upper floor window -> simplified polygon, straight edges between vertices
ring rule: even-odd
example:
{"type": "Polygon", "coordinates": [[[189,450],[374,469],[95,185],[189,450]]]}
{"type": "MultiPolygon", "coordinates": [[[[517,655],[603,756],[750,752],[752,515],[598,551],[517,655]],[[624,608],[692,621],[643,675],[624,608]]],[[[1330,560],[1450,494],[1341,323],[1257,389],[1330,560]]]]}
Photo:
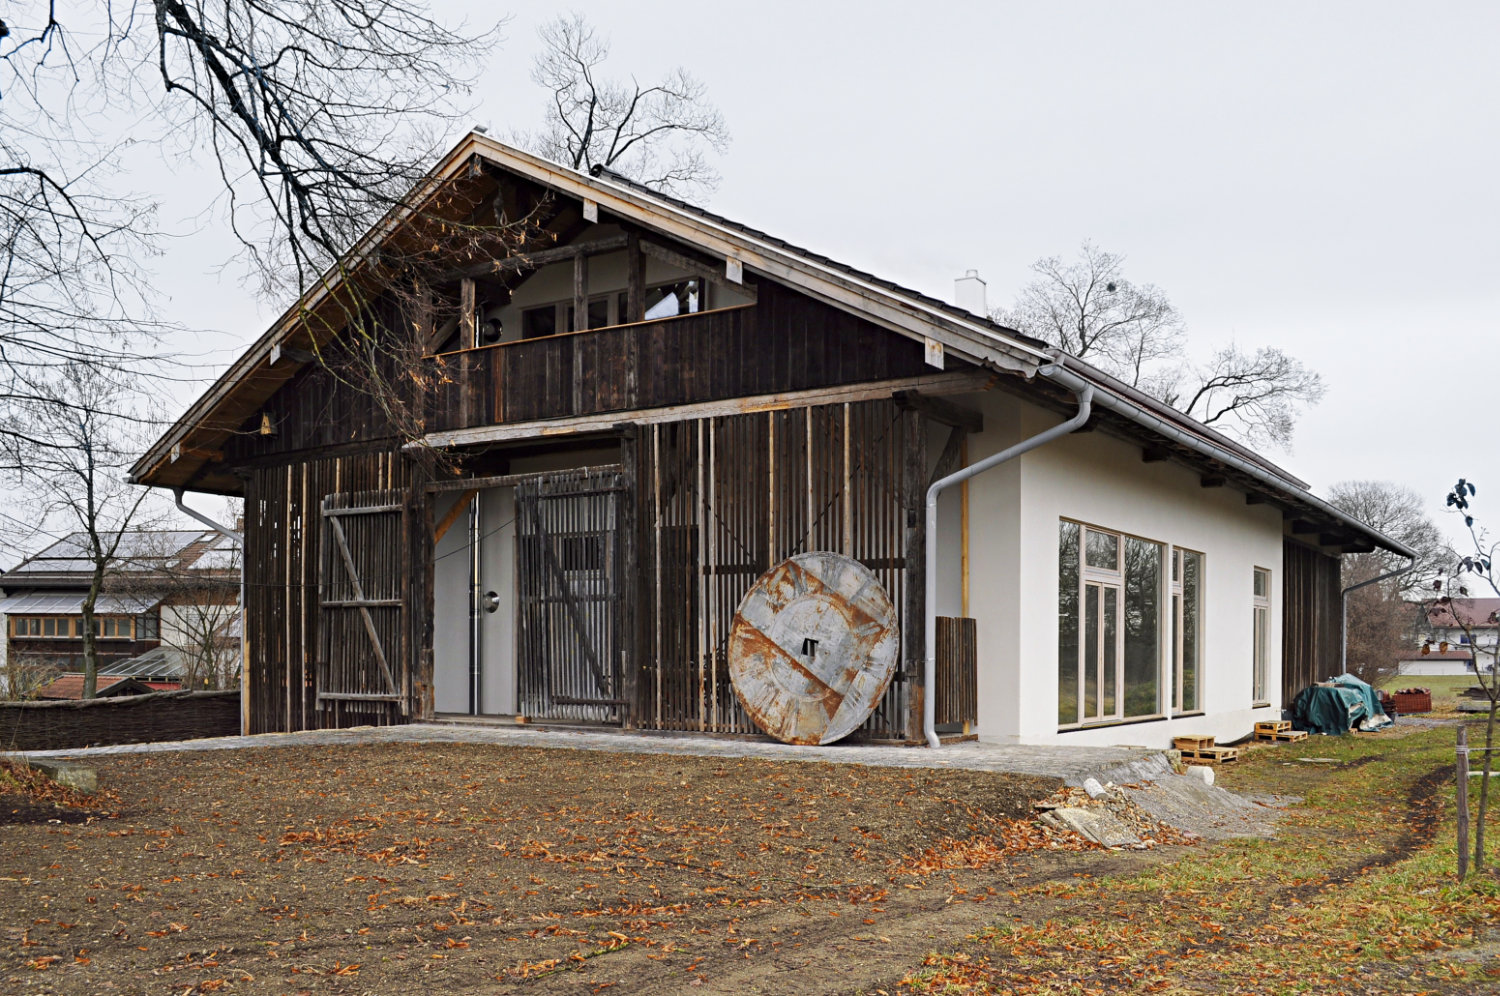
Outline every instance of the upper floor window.
{"type": "MultiPolygon", "coordinates": [[[[704,282],[697,277],[646,287],[644,301],[644,319],[651,320],[705,311],[704,282]]],[[[523,339],[539,338],[574,330],[574,307],[570,298],[524,309],[521,314],[521,334],[523,339]]],[[[628,294],[624,291],[590,297],[588,302],[587,329],[602,328],[627,323],[629,311],[628,294]]]]}

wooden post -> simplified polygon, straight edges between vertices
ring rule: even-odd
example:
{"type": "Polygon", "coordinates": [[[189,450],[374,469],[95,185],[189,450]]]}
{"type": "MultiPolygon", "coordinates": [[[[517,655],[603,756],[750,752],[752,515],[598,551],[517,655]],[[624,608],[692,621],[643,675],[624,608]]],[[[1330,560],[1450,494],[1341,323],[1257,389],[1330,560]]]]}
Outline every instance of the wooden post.
{"type": "Polygon", "coordinates": [[[644,259],[638,234],[632,231],[628,236],[627,247],[627,314],[622,321],[626,323],[641,322],[644,317],[644,304],[645,284],[644,259]]]}
{"type": "Polygon", "coordinates": [[[925,686],[925,560],[926,545],[924,503],[927,480],[926,429],[923,415],[915,410],[904,410],[901,414],[904,448],[901,494],[905,517],[905,564],[903,620],[903,667],[909,692],[907,739],[914,742],[923,739],[923,713],[925,697],[929,691],[925,686]]]}
{"type": "Polygon", "coordinates": [[[582,331],[588,329],[588,257],[580,252],[574,259],[573,303],[574,317],[571,331],[582,331]]]}
{"type": "Polygon", "coordinates": [[[1457,731],[1457,752],[1456,766],[1457,788],[1457,835],[1458,857],[1457,874],[1460,881],[1464,880],[1468,872],[1469,860],[1470,820],[1468,802],[1469,765],[1466,726],[1460,725],[1457,731]]]}
{"type": "Polygon", "coordinates": [[[462,278],[460,285],[460,339],[462,348],[468,349],[477,346],[476,286],[473,278],[462,278]]]}
{"type": "Polygon", "coordinates": [[[644,657],[639,641],[644,628],[640,623],[644,602],[640,595],[642,588],[638,555],[638,429],[634,424],[621,427],[620,456],[622,485],[617,510],[617,528],[621,538],[621,570],[623,578],[619,616],[620,638],[617,645],[622,649],[620,698],[626,703],[621,710],[621,726],[627,731],[641,726],[639,718],[645,711],[641,700],[642,684],[639,679],[644,657]]]}

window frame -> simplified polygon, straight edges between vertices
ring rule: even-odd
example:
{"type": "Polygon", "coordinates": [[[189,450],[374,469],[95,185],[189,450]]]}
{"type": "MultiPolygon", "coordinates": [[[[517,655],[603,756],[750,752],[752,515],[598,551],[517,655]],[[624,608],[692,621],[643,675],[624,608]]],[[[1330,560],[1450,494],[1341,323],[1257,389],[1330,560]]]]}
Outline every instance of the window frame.
{"type": "MultiPolygon", "coordinates": [[[[1073,722],[1057,722],[1059,732],[1095,727],[1160,720],[1171,715],[1163,703],[1166,682],[1167,641],[1164,637],[1168,620],[1170,556],[1174,545],[1121,530],[1101,527],[1067,517],[1059,517],[1059,528],[1065,522],[1078,528],[1076,644],[1076,697],[1073,722]],[[1156,697],[1154,712],[1127,716],[1126,659],[1126,542],[1128,538],[1157,547],[1161,558],[1157,568],[1155,689],[1156,697]],[[1086,715],[1089,644],[1088,604],[1090,587],[1098,588],[1098,617],[1094,624],[1097,652],[1094,668],[1094,712],[1086,715]],[[1115,537],[1114,568],[1089,565],[1089,536],[1095,534],[1115,537]],[[1113,648],[1106,648],[1106,599],[1112,599],[1114,610],[1113,648]],[[1109,651],[1113,650],[1112,711],[1105,712],[1109,651]]],[[[1062,692],[1061,632],[1059,636],[1058,695],[1062,692]]],[[[1061,568],[1059,560],[1058,599],[1061,603],[1061,568]]]]}
{"type": "Polygon", "coordinates": [[[1168,664],[1170,695],[1169,712],[1173,717],[1203,714],[1203,693],[1204,671],[1203,667],[1204,595],[1206,553],[1185,547],[1172,546],[1169,553],[1170,563],[1167,605],[1170,632],[1168,664]],[[1195,611],[1195,640],[1193,666],[1195,701],[1191,707],[1184,706],[1183,697],[1186,671],[1184,650],[1188,602],[1186,596],[1186,575],[1187,555],[1198,559],[1198,572],[1195,611]]]}
{"type": "Polygon", "coordinates": [[[1255,566],[1253,570],[1252,591],[1251,687],[1252,707],[1270,706],[1268,690],[1271,631],[1271,608],[1272,572],[1270,568],[1255,566]],[[1256,583],[1264,578],[1263,593],[1256,593],[1256,583]]]}

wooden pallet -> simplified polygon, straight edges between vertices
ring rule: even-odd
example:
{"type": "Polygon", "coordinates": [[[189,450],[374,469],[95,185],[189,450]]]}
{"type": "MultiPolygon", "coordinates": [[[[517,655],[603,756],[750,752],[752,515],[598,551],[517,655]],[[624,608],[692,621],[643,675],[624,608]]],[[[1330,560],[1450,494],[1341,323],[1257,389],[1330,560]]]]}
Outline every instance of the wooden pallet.
{"type": "Polygon", "coordinates": [[[1215,765],[1237,761],[1239,757],[1239,749],[1234,747],[1207,746],[1192,750],[1182,749],[1182,759],[1184,763],[1200,765],[1215,765]]]}
{"type": "Polygon", "coordinates": [[[1275,721],[1260,721],[1255,723],[1255,732],[1257,736],[1264,734],[1284,733],[1292,731],[1292,725],[1291,721],[1285,720],[1277,720],[1275,721]]]}
{"type": "Polygon", "coordinates": [[[1256,731],[1256,741],[1279,743],[1295,743],[1307,738],[1308,733],[1304,731],[1288,731],[1266,732],[1256,731]]]}
{"type": "Polygon", "coordinates": [[[1213,748],[1215,744],[1215,737],[1211,736],[1179,736],[1173,738],[1174,748],[1184,752],[1213,748]]]}

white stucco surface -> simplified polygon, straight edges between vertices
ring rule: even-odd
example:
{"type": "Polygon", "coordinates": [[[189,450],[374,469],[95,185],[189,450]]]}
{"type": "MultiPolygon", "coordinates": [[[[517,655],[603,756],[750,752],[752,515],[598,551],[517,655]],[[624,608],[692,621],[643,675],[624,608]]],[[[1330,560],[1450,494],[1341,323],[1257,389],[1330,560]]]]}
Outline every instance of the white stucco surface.
{"type": "MultiPolygon", "coordinates": [[[[979,662],[979,735],[1003,743],[1170,746],[1172,735],[1215,735],[1222,742],[1246,736],[1257,720],[1279,717],[1282,555],[1283,530],[1280,512],[1266,505],[1246,506],[1244,494],[1231,488],[1203,488],[1197,473],[1168,462],[1144,463],[1138,446],[1095,432],[1073,434],[974,478],[970,484],[971,615],[977,619],[979,662]],[[1201,677],[1202,714],[1060,731],[1057,723],[1059,520],[1066,519],[1204,553],[1201,677]],[[1253,572],[1257,566],[1271,570],[1271,626],[1266,690],[1272,705],[1256,709],[1252,703],[1253,572]]],[[[985,413],[985,432],[970,439],[971,463],[1056,424],[1061,417],[1007,395],[992,392],[965,400],[985,413]]],[[[1165,712],[1168,668],[1166,641],[1163,637],[1159,688],[1165,712]]]]}

